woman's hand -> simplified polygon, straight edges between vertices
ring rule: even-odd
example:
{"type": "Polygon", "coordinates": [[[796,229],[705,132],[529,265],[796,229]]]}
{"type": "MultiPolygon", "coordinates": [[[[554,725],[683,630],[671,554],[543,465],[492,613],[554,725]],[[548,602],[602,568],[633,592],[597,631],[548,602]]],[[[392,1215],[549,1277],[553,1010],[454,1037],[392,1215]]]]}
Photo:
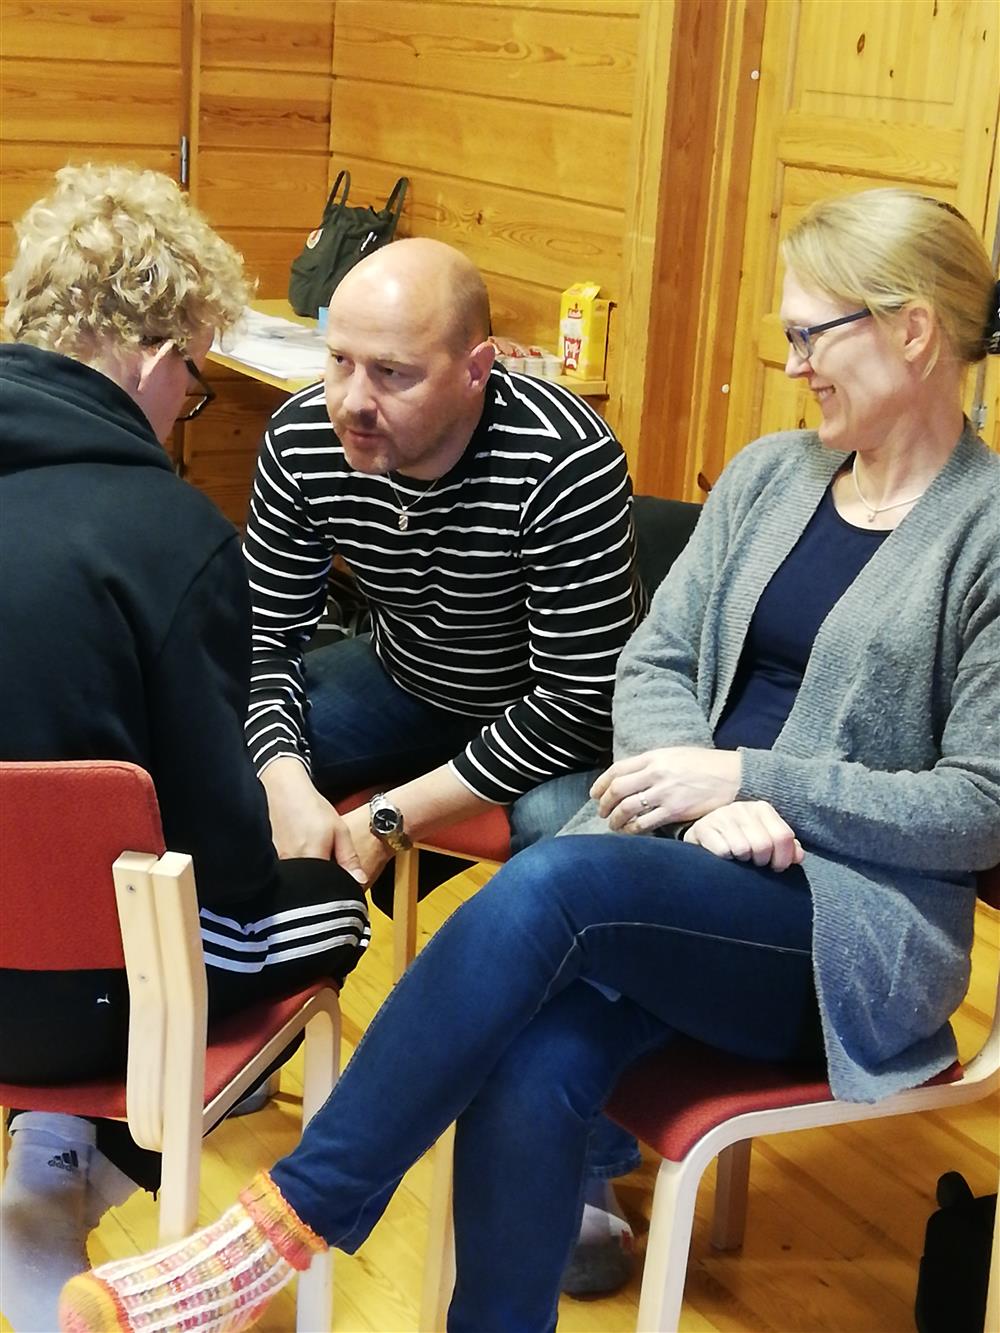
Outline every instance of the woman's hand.
{"type": "Polygon", "coordinates": [[[683,841],[698,845],[720,858],[752,861],[755,866],[767,866],[779,872],[802,862],[804,852],[793,831],[771,804],[765,801],[737,801],[717,809],[697,820],[684,834],[683,841]]]}
{"type": "Polygon", "coordinates": [[[738,752],[688,746],[677,746],[658,749],[615,763],[598,778],[591,789],[591,796],[598,801],[598,810],[611,829],[635,833],[648,833],[666,824],[696,819],[734,801],[740,786],[742,761],[738,752]]]}

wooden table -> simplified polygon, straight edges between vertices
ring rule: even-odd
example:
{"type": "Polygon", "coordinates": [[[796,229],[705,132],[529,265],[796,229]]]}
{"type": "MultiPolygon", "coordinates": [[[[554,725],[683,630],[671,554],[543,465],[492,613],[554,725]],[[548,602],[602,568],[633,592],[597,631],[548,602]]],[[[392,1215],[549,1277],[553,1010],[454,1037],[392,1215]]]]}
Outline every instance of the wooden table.
{"type": "MultiPolygon", "coordinates": [[[[209,360],[250,378],[277,388],[291,394],[317,381],[312,377],[301,379],[282,379],[233,359],[222,353],[211,350],[208,356],[209,360]]],[[[258,312],[281,317],[309,327],[317,327],[317,320],[295,315],[286,299],[266,299],[253,302],[251,307],[258,312]]],[[[608,393],[606,380],[586,380],[571,376],[562,375],[553,381],[584,397],[605,398],[608,393]]]]}

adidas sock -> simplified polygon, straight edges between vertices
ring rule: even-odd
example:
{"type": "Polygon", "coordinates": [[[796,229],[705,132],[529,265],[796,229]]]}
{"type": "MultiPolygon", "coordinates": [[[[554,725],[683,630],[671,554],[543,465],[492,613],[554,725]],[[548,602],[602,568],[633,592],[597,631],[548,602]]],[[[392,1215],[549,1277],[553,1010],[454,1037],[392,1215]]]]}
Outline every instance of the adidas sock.
{"type": "Polygon", "coordinates": [[[236,1333],[254,1324],[272,1298],[296,1273],[308,1267],[313,1255],[326,1249],[325,1243],[300,1220],[266,1174],[262,1174],[240,1195],[240,1200],[217,1221],[185,1240],[141,1256],[110,1263],[68,1282],[59,1305],[60,1328],[66,1333],[127,1333],[131,1330],[197,1328],[200,1333],[236,1333]]]}
{"type": "Polygon", "coordinates": [[[88,1232],[96,1228],[109,1208],[120,1206],[140,1187],[104,1154],[95,1147],[91,1154],[87,1180],[88,1187],[85,1207],[84,1218],[88,1232]]]}
{"type": "Polygon", "coordinates": [[[50,1333],[57,1328],[57,1310],[60,1288],[70,1277],[87,1269],[86,1240],[89,1229],[85,1216],[88,1170],[96,1133],[91,1122],[60,1113],[24,1112],[12,1121],[10,1154],[0,1202],[0,1271],[2,1275],[2,1310],[16,1333],[50,1333]]]}

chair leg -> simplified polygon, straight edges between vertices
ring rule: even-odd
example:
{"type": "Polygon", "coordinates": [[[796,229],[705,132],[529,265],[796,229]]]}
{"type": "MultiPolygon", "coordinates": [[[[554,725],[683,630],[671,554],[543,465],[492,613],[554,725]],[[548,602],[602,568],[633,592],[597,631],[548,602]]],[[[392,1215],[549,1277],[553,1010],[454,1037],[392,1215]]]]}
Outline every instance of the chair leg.
{"type": "MultiPolygon", "coordinates": [[[[339,1072],[340,1046],[340,1008],[335,1004],[330,1008],[319,1011],[311,1018],[305,1029],[303,1084],[303,1128],[329,1097],[339,1072]]],[[[297,1289],[296,1322],[297,1333],[326,1333],[332,1326],[334,1251],[330,1249],[314,1257],[308,1270],[299,1276],[297,1289]]]]}
{"type": "Polygon", "coordinates": [[[444,1333],[447,1315],[455,1280],[455,1257],[452,1200],[453,1165],[455,1128],[453,1124],[440,1137],[433,1151],[433,1173],[426,1254],[418,1329],[420,1333],[444,1333]]]}
{"type": "Polygon", "coordinates": [[[415,847],[396,854],[394,876],[393,927],[394,979],[398,980],[416,956],[417,897],[419,853],[415,847]]]}
{"type": "Polygon", "coordinates": [[[731,1144],[718,1155],[715,1200],[710,1242],[713,1248],[724,1251],[739,1248],[743,1242],[745,1230],[752,1140],[748,1139],[731,1144]]]}
{"type": "Polygon", "coordinates": [[[676,1163],[663,1159],[657,1177],[640,1295],[637,1333],[677,1333],[685,1283],[695,1205],[702,1170],[688,1162],[676,1163]]]}
{"type": "Polygon", "coordinates": [[[162,1162],[162,1173],[158,1207],[158,1240],[161,1245],[182,1239],[194,1231],[197,1223],[199,1202],[201,1138],[200,1117],[185,1151],[171,1153],[165,1141],[162,1162]]]}

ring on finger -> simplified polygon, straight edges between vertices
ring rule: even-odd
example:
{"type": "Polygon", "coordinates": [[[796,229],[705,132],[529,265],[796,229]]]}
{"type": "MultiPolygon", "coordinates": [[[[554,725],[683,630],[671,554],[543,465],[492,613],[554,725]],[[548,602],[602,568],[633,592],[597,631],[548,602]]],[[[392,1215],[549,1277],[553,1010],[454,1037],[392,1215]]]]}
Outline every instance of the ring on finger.
{"type": "Polygon", "coordinates": [[[649,802],[645,794],[641,792],[638,795],[639,803],[644,811],[649,809],[649,802]]]}

